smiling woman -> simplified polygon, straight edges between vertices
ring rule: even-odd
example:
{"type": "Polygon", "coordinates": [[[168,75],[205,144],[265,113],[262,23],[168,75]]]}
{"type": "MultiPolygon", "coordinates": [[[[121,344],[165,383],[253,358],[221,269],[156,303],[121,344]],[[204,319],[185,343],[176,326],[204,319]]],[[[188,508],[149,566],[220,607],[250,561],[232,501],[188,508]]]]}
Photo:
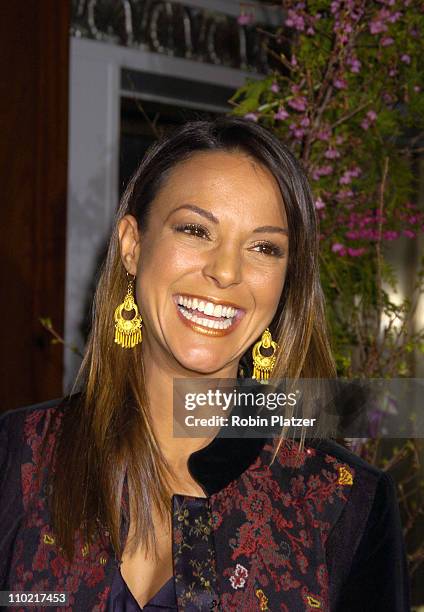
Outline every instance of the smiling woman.
{"type": "Polygon", "coordinates": [[[319,281],[317,220],[310,189],[302,168],[287,148],[261,126],[236,117],[188,123],[150,148],[130,182],[123,197],[96,293],[92,330],[79,377],[80,392],[64,400],[8,414],[1,420],[1,433],[11,454],[3,456],[6,493],[0,501],[0,589],[67,591],[72,610],[300,610],[407,610],[409,596],[404,547],[393,480],[331,439],[307,440],[304,426],[299,444],[282,436],[278,439],[173,438],[173,381],[177,378],[225,378],[237,381],[243,371],[263,378],[324,378],[336,375],[326,332],[323,299],[319,281]],[[22,474],[22,489],[12,485],[22,474]]]}

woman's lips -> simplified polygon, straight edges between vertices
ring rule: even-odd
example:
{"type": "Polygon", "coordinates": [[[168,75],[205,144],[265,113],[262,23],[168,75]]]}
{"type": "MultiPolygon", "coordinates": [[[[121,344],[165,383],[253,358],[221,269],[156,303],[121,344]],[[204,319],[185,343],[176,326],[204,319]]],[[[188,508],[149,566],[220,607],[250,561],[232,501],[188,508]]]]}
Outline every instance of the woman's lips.
{"type": "MultiPolygon", "coordinates": [[[[229,317],[223,316],[217,317],[198,310],[189,308],[183,304],[178,302],[183,302],[181,294],[173,296],[178,316],[183,323],[189,328],[198,333],[215,337],[229,335],[238,325],[246,312],[242,309],[237,307],[229,306],[232,310],[230,312],[235,314],[229,317]],[[214,323],[213,327],[206,326],[206,321],[210,322],[214,323]]],[[[206,303],[210,302],[208,299],[196,298],[198,302],[202,301],[206,303]]],[[[188,301],[186,297],[185,301],[188,301]]]]}

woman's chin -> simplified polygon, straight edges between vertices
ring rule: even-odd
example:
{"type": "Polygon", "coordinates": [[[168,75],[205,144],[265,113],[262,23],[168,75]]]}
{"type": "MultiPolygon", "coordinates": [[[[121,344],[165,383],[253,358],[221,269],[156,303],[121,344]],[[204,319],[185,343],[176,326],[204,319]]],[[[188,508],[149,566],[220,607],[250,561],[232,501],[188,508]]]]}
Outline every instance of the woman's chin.
{"type": "Polygon", "coordinates": [[[220,377],[219,372],[223,370],[227,364],[223,361],[222,356],[212,355],[197,355],[195,356],[174,354],[174,356],[182,367],[190,373],[192,373],[194,377],[201,375],[213,377],[220,377]]]}

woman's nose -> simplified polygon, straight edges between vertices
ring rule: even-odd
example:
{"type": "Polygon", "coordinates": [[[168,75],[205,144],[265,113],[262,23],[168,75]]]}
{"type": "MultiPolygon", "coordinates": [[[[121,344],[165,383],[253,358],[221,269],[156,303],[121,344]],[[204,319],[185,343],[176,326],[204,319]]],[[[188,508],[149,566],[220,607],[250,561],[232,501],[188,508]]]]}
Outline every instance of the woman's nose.
{"type": "Polygon", "coordinates": [[[203,274],[214,281],[217,286],[224,288],[241,282],[241,270],[242,264],[240,252],[236,245],[230,245],[221,245],[208,252],[206,261],[203,268],[203,274]]]}

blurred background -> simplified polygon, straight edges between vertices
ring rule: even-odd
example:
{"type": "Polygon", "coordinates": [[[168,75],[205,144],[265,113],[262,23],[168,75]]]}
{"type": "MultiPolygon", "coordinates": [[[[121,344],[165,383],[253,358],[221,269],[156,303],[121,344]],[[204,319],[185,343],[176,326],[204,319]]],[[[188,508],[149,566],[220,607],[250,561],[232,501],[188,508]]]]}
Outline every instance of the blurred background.
{"type": "MultiPolygon", "coordinates": [[[[0,158],[2,195],[1,288],[1,317],[2,321],[0,411],[56,398],[70,391],[79,366],[90,323],[90,308],[97,276],[120,197],[127,182],[148,146],[162,133],[190,119],[229,113],[235,106],[229,101],[246,82],[262,81],[281,68],[277,55],[291,41],[277,40],[274,54],[272,33],[277,31],[289,13],[285,3],[257,2],[240,3],[233,0],[28,0],[2,3],[0,26],[0,60],[2,71],[0,106],[1,135],[0,158]]],[[[402,298],[411,294],[416,281],[418,262],[423,253],[423,234],[412,240],[393,241],[386,256],[398,273],[397,292],[402,298]]],[[[424,165],[421,150],[411,160],[415,182],[414,202],[422,211],[424,192],[424,165]]],[[[408,374],[413,377],[424,377],[423,355],[414,347],[408,354],[408,374]]],[[[424,327],[423,297],[408,324],[416,331],[424,327]]],[[[414,602],[423,603],[424,596],[418,584],[419,571],[414,580],[414,602]]],[[[421,541],[422,529],[415,533],[414,539],[421,541]]]]}

